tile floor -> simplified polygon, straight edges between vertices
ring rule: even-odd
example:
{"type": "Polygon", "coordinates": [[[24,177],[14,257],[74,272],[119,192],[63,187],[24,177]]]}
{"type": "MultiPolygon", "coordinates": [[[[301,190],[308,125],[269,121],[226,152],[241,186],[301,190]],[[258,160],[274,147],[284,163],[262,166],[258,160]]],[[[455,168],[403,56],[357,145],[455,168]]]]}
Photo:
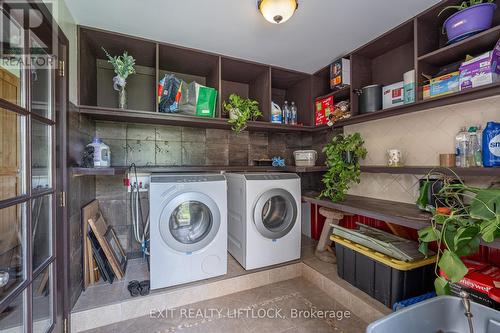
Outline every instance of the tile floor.
{"type": "Polygon", "coordinates": [[[331,332],[360,333],[365,331],[367,324],[333,299],[327,296],[324,291],[302,278],[297,278],[197,303],[167,311],[163,309],[153,309],[151,315],[129,320],[87,331],[85,333],[125,333],[146,332],[150,333],[191,332],[257,332],[261,333],[270,332],[276,333],[285,332],[331,332]],[[310,314],[321,313],[317,311],[329,311],[324,313],[327,319],[309,317],[310,314]]]}
{"type": "MultiPolygon", "coordinates": [[[[125,278],[110,284],[101,280],[95,285],[91,286],[84,291],[80,296],[71,312],[76,312],[118,303],[128,299],[132,299],[127,288],[129,281],[134,280],[145,280],[150,278],[145,259],[140,258],[138,259],[133,259],[128,262],[125,278]]],[[[197,285],[209,282],[227,279],[256,272],[269,269],[275,267],[286,266],[293,262],[284,263],[283,265],[278,265],[254,270],[246,271],[241,267],[237,261],[228,254],[228,272],[226,275],[192,283],[161,289],[156,291],[152,291],[153,294],[186,287],[192,285],[197,285]]],[[[302,238],[302,249],[301,260],[314,257],[314,249],[316,245],[316,241],[304,236],[302,238]]]]}

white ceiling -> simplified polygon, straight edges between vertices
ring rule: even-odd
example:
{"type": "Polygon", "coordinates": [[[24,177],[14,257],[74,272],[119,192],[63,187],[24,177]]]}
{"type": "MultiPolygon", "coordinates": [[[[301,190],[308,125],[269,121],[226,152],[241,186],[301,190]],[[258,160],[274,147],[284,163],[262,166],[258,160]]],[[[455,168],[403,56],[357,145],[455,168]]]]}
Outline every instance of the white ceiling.
{"type": "Polygon", "coordinates": [[[379,35],[403,22],[440,0],[299,0],[299,9],[289,21],[281,25],[270,24],[261,16],[257,9],[257,0],[83,0],[65,0],[77,24],[105,29],[165,42],[199,49],[301,71],[311,73],[327,65],[333,60],[351,51],[379,35]]]}

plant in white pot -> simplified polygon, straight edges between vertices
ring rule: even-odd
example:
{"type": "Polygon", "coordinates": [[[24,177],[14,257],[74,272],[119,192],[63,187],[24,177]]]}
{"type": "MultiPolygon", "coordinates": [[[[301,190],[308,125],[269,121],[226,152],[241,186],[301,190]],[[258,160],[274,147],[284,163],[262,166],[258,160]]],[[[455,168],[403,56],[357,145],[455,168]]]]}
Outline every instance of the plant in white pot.
{"type": "Polygon", "coordinates": [[[105,53],[108,59],[108,62],[113,65],[114,71],[116,75],[113,79],[113,86],[115,90],[119,92],[119,108],[123,109],[127,109],[127,101],[125,88],[127,79],[129,75],[136,73],[135,68],[135,59],[131,56],[125,51],[122,56],[116,56],[112,57],[102,46],[102,49],[105,53]]]}

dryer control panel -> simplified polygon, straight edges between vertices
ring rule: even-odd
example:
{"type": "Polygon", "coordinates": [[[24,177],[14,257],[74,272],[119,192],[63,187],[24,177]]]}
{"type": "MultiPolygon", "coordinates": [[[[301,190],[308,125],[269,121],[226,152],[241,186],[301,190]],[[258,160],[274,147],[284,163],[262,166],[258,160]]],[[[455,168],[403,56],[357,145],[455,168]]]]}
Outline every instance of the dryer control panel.
{"type": "Polygon", "coordinates": [[[191,175],[185,174],[187,175],[154,175],[150,178],[152,183],[190,183],[203,182],[224,181],[226,178],[222,175],[213,175],[209,174],[205,175],[191,175]]]}

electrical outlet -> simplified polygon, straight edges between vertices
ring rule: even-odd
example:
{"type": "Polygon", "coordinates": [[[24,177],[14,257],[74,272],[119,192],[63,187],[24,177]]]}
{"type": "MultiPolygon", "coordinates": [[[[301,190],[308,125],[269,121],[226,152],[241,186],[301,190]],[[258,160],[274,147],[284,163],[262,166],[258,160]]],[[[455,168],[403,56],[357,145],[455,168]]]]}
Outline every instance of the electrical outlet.
{"type": "Polygon", "coordinates": [[[132,191],[132,187],[137,187],[139,188],[139,192],[145,192],[149,191],[150,181],[150,174],[144,173],[137,173],[137,180],[135,172],[131,172],[127,174],[127,177],[129,181],[129,185],[127,187],[127,192],[131,192],[132,191]]]}

